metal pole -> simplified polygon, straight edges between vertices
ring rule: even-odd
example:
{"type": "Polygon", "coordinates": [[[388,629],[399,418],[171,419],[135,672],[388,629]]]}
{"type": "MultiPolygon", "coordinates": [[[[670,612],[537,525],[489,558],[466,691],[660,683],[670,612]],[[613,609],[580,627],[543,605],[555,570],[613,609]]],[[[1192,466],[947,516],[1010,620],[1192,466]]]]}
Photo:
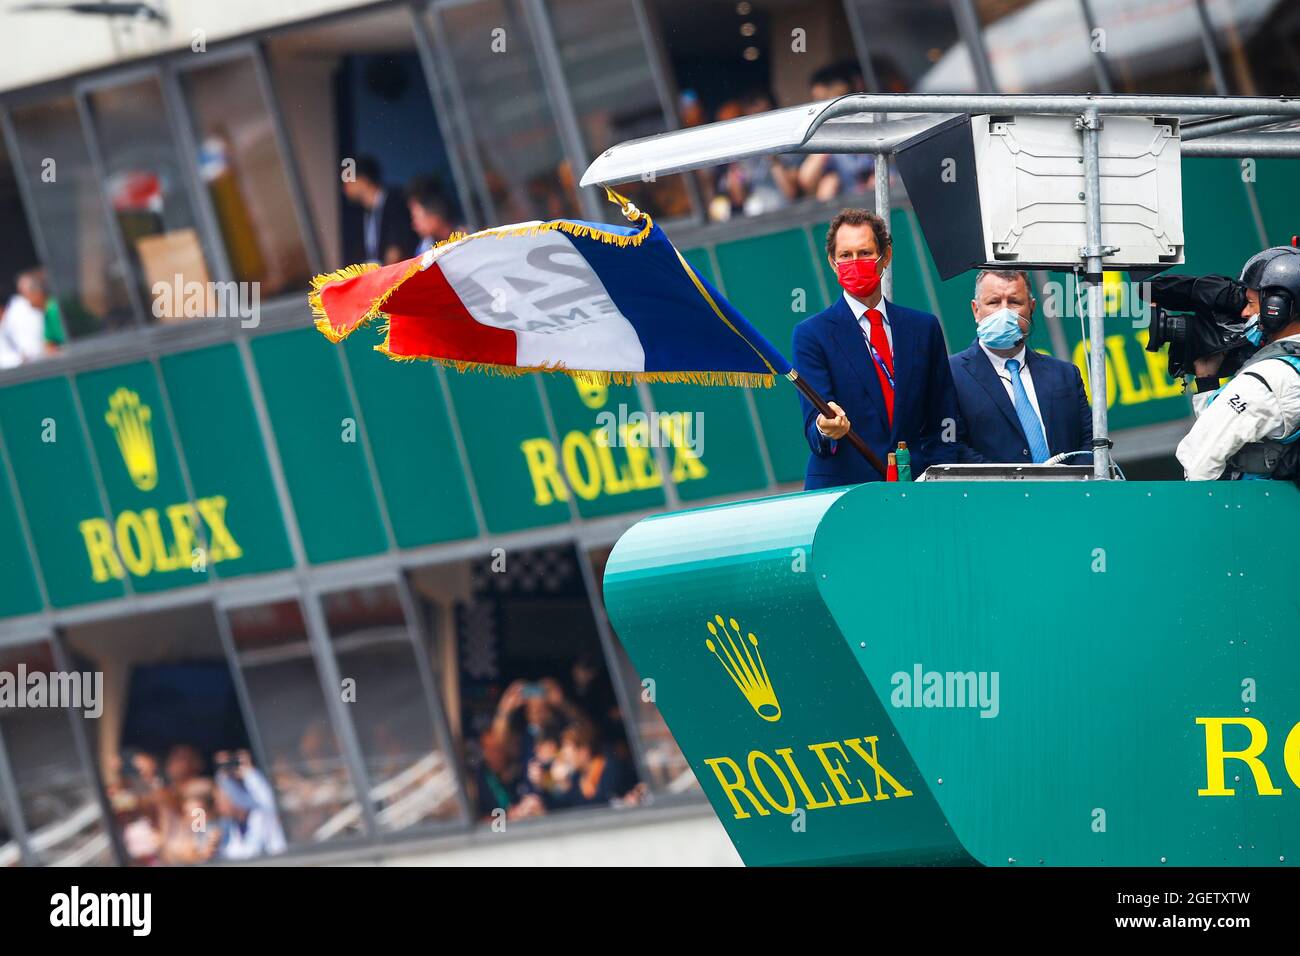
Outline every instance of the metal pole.
{"type": "Polygon", "coordinates": [[[1228,85],[1214,40],[1214,29],[1205,4],[1205,0],[1195,0],[1195,6],[1200,25],[1200,34],[1203,48],[1212,76],[1217,91],[1221,94],[1226,95],[1228,91],[1228,85]]]}
{"type": "Polygon", "coordinates": [[[1090,0],[1079,0],[1080,8],[1088,33],[1089,45],[1092,56],[1092,62],[1095,77],[1098,83],[1099,92],[1108,95],[1114,93],[1114,81],[1107,61],[1103,52],[1093,48],[1094,38],[1098,31],[1097,21],[1090,0]]]}
{"type": "Polygon", "coordinates": [[[1181,137],[1184,143],[1232,132],[1247,131],[1278,124],[1293,122],[1295,117],[1247,116],[1206,120],[1190,124],[1184,124],[1181,129],[1181,137]]]}
{"type": "Polygon", "coordinates": [[[638,779],[650,787],[652,779],[646,755],[646,747],[640,732],[640,723],[637,717],[638,696],[634,697],[626,679],[627,675],[621,664],[618,640],[608,619],[600,586],[595,575],[589,552],[583,543],[575,538],[573,545],[576,562],[580,571],[591,614],[595,624],[607,672],[623,722],[623,726],[638,779]]]}
{"type": "MultiPolygon", "coordinates": [[[[892,236],[890,178],[890,162],[888,153],[878,152],[875,157],[875,192],[876,212],[883,220],[892,236]]],[[[882,277],[881,288],[883,297],[889,299],[892,294],[892,256],[891,263],[886,269],[882,277]]],[[[876,113],[875,122],[885,122],[888,114],[876,113]]]]}
{"type": "Polygon", "coordinates": [[[3,727],[0,725],[0,818],[6,820],[10,833],[10,838],[17,844],[22,864],[29,867],[39,865],[39,860],[30,844],[30,835],[27,829],[20,801],[20,793],[8,759],[3,737],[3,727]]]}
{"type": "Polygon", "coordinates": [[[953,15],[958,31],[967,49],[974,73],[982,93],[991,94],[998,89],[984,40],[982,25],[978,14],[971,0],[949,0],[953,15]]]}
{"type": "MultiPolygon", "coordinates": [[[[778,153],[838,153],[893,152],[899,143],[941,121],[942,115],[968,113],[1079,115],[1090,109],[1101,115],[1166,116],[1243,116],[1300,117],[1300,99],[1281,97],[1010,95],[886,94],[851,94],[826,104],[812,104],[775,111],[763,117],[745,117],[628,141],[612,146],[596,157],[581,179],[582,185],[611,185],[633,181],[651,170],[663,175],[703,168],[748,157],[778,153]],[[883,123],[863,123],[857,113],[928,114],[934,118],[912,116],[883,123]],[[846,116],[845,122],[828,122],[846,116]]],[[[1274,139],[1286,133],[1271,133],[1262,138],[1275,145],[1269,155],[1282,155],[1288,148],[1274,139]]],[[[1187,143],[1187,155],[1206,155],[1191,149],[1218,137],[1187,143]]]]}
{"type": "Polygon", "coordinates": [[[549,101],[563,151],[572,168],[576,197],[581,213],[589,219],[598,221],[606,208],[603,197],[598,197],[596,191],[585,189],[577,185],[578,173],[591,159],[564,72],[563,64],[547,10],[540,0],[522,0],[522,7],[533,40],[536,59],[544,90],[549,101]]]}
{"type": "Polygon", "coordinates": [[[1103,257],[1106,250],[1102,247],[1099,146],[1101,121],[1095,108],[1088,108],[1078,117],[1077,124],[1082,136],[1083,149],[1086,246],[1081,252],[1085,267],[1086,299],[1089,319],[1090,357],[1089,371],[1093,432],[1093,473],[1095,478],[1104,479],[1110,477],[1110,444],[1108,432],[1103,288],[1103,257]]]}
{"type": "Polygon", "coordinates": [[[1249,132],[1242,133],[1217,135],[1183,144],[1180,154],[1185,158],[1224,158],[1261,157],[1300,158],[1300,132],[1249,132]]]}

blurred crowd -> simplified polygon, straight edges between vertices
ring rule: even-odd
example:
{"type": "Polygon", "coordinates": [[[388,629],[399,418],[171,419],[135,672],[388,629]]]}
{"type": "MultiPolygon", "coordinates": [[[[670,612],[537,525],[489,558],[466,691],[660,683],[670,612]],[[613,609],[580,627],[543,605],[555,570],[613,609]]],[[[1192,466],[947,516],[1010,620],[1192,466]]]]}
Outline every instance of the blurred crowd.
{"type": "Polygon", "coordinates": [[[219,751],[212,756],[210,776],[199,750],[186,743],[172,746],[161,763],[155,755],[139,749],[126,749],[110,771],[106,792],[129,859],[135,865],[173,865],[199,863],[211,860],[241,860],[284,851],[285,842],[270,785],[264,775],[254,766],[247,750],[219,751]]]}
{"type": "Polygon", "coordinates": [[[479,737],[480,755],[476,776],[478,818],[491,821],[503,810],[507,820],[524,819],[574,807],[631,806],[646,801],[648,791],[645,784],[637,782],[617,705],[608,681],[596,661],[583,657],[574,662],[568,691],[554,678],[514,681],[501,694],[491,726],[479,737]]]}
{"type": "MultiPolygon", "coordinates": [[[[829,199],[874,189],[874,156],[842,153],[836,154],[783,155],[751,157],[698,173],[698,183],[706,198],[709,219],[723,222],[737,215],[755,216],[776,210],[802,198],[829,199]]],[[[711,117],[695,92],[688,89],[681,94],[680,111],[683,126],[694,126],[768,112],[778,107],[770,91],[759,89],[722,103],[711,117]]],[[[860,71],[855,63],[848,61],[826,65],[813,73],[809,82],[810,101],[822,101],[865,90],[860,71]]]]}
{"type": "Polygon", "coordinates": [[[345,255],[349,263],[372,262],[387,265],[422,254],[464,228],[458,225],[454,204],[435,176],[417,175],[402,189],[387,184],[379,162],[373,155],[356,158],[351,176],[344,177],[343,193],[349,202],[358,207],[361,215],[359,227],[346,236],[345,255]]]}
{"type": "MultiPolygon", "coordinates": [[[[815,154],[752,157],[695,173],[697,184],[711,221],[766,214],[803,198],[829,200],[874,188],[874,156],[858,154],[815,154]]],[[[402,189],[386,183],[378,160],[365,155],[356,160],[354,177],[344,181],[345,198],[361,209],[361,223],[347,238],[346,261],[388,264],[419,255],[465,228],[459,221],[454,202],[435,177],[417,176],[402,189]]],[[[508,219],[563,218],[577,208],[576,185],[567,161],[561,161],[551,177],[533,177],[526,184],[527,201],[511,192],[508,181],[490,167],[485,174],[498,214],[508,219]]],[[[682,126],[689,127],[769,112],[778,106],[771,91],[757,88],[725,101],[710,112],[696,91],[687,89],[680,95],[679,110],[682,126]]],[[[809,82],[809,97],[816,102],[865,90],[860,70],[852,60],[829,64],[812,73],[809,82]]],[[[643,190],[640,201],[666,219],[689,215],[690,205],[684,190],[671,178],[637,185],[643,190]]]]}

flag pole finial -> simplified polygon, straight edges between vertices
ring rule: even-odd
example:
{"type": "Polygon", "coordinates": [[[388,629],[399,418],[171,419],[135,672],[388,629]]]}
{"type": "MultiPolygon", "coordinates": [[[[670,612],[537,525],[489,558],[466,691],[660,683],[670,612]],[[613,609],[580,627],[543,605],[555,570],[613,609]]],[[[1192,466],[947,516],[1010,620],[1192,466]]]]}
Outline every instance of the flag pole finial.
{"type": "Polygon", "coordinates": [[[608,200],[620,206],[622,214],[630,221],[634,222],[642,218],[643,214],[640,209],[628,199],[608,186],[605,187],[608,200]]]}

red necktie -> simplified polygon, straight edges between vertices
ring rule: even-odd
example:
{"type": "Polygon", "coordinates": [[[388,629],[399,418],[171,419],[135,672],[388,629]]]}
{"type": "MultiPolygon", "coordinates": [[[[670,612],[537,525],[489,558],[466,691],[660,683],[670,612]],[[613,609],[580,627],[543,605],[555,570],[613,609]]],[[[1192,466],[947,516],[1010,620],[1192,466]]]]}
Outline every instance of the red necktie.
{"type": "Polygon", "coordinates": [[[873,360],[872,364],[877,374],[884,399],[889,421],[892,427],[894,407],[894,389],[891,382],[894,372],[892,352],[884,326],[884,317],[880,311],[873,308],[866,312],[870,327],[869,342],[886,369],[881,368],[879,363],[873,360]]]}

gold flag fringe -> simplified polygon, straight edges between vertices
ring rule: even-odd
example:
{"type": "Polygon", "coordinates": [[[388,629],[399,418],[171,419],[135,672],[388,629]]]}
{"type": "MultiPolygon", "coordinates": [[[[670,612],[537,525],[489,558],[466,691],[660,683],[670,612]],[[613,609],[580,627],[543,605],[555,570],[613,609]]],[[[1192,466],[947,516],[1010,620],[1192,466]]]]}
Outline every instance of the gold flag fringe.
{"type": "Polygon", "coordinates": [[[345,267],[341,269],[315,276],[311,281],[311,289],[308,297],[316,328],[328,339],[336,344],[342,341],[351,330],[339,333],[331,325],[321,301],[321,292],[326,285],[338,281],[343,281],[358,277],[380,268],[377,263],[363,263],[345,267]]]}
{"type": "Polygon", "coordinates": [[[470,372],[512,378],[539,372],[559,373],[592,385],[632,385],[638,382],[686,383],[704,386],[732,386],[754,388],[773,388],[775,375],[751,372],[704,370],[686,371],[621,371],[573,369],[560,365],[516,366],[458,360],[426,355],[403,355],[391,352],[386,341],[373,347],[377,351],[396,362],[430,361],[461,373],[470,372]]]}

